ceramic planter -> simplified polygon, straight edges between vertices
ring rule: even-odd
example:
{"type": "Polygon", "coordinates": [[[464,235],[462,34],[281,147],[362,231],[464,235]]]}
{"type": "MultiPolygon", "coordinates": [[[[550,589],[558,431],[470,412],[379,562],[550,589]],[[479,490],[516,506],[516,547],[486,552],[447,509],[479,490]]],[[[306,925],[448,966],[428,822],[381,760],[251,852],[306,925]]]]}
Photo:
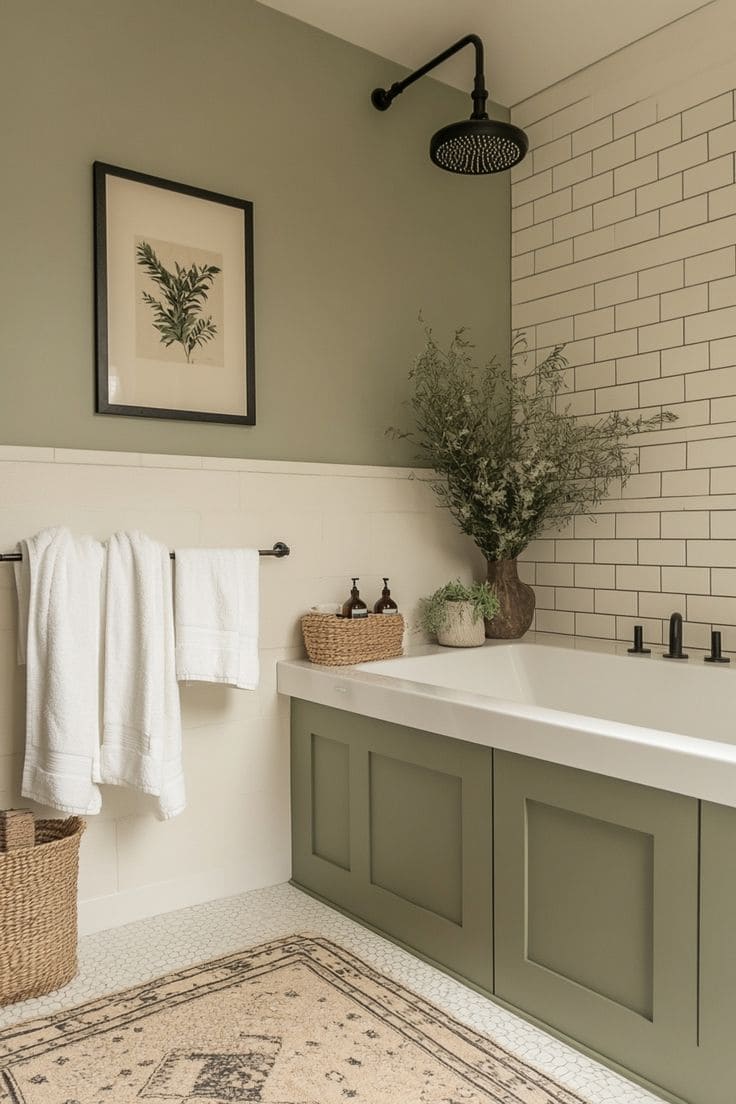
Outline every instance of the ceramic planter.
{"type": "Polygon", "coordinates": [[[437,633],[438,643],[443,646],[454,647],[475,647],[483,645],[486,635],[485,623],[481,616],[474,620],[474,604],[469,601],[448,601],[446,605],[446,614],[444,627],[437,633]]]}

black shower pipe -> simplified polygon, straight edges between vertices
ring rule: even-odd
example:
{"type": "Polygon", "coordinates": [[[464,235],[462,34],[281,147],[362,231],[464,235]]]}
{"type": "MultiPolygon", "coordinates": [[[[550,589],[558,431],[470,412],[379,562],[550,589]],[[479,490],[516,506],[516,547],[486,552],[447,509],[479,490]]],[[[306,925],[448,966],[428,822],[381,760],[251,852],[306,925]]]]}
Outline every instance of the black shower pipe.
{"type": "Polygon", "coordinates": [[[389,89],[377,88],[371,93],[371,100],[375,108],[382,111],[387,110],[395,98],[410,85],[428,73],[467,45],[473,45],[475,49],[476,67],[474,86],[472,96],[474,109],[471,118],[476,119],[484,119],[488,118],[485,106],[488,95],[485,85],[484,66],[484,49],[482,41],[478,35],[468,34],[441,53],[413,72],[403,80],[392,84],[389,89]]]}

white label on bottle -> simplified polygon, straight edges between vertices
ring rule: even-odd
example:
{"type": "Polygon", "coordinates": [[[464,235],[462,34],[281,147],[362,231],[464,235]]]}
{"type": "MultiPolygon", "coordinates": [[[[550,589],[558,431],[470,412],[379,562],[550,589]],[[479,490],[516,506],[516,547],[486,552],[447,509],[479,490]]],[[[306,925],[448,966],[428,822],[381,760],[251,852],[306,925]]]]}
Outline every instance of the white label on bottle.
{"type": "Polygon", "coordinates": [[[394,609],[388,608],[381,611],[382,615],[396,615],[400,612],[398,609],[394,609]]]}
{"type": "Polygon", "coordinates": [[[352,619],[367,617],[368,609],[352,609],[349,616],[352,619]]]}

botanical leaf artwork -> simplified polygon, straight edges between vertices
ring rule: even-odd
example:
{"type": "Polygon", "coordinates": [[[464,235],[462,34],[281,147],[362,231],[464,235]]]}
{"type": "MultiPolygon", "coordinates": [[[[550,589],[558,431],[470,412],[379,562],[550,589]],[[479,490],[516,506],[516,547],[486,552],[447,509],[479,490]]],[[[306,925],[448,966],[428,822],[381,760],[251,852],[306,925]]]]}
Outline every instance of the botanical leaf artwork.
{"type": "Polygon", "coordinates": [[[140,294],[153,313],[153,325],[160,335],[159,341],[167,348],[176,344],[181,344],[187,363],[192,363],[192,354],[213,339],[218,331],[211,315],[205,314],[209,295],[216,277],[222,270],[216,265],[191,263],[187,268],[174,261],[174,271],[170,271],[160,260],[150,243],[141,240],[136,247],[136,261],[161,291],[161,299],[144,290],[140,294]]]}

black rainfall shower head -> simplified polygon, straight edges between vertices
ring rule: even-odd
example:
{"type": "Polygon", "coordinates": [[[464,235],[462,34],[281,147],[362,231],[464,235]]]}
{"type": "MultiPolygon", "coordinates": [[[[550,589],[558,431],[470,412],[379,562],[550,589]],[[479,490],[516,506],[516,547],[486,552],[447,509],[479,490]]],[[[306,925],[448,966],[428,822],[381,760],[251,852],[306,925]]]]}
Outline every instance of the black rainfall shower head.
{"type": "Polygon", "coordinates": [[[524,132],[511,124],[487,118],[472,118],[448,125],[439,130],[432,138],[430,144],[430,158],[439,167],[454,173],[468,175],[488,174],[508,170],[521,161],[528,150],[528,139],[524,132]]]}
{"type": "Polygon", "coordinates": [[[472,93],[473,111],[470,119],[445,126],[432,137],[430,145],[430,159],[440,168],[461,175],[479,175],[508,170],[523,159],[528,149],[528,138],[522,130],[506,122],[489,119],[485,109],[485,103],[488,97],[483,69],[483,44],[478,36],[470,33],[403,80],[395,83],[389,89],[375,88],[370,98],[376,110],[385,111],[404,89],[465,46],[471,44],[475,47],[476,65],[474,88],[472,93]]]}

